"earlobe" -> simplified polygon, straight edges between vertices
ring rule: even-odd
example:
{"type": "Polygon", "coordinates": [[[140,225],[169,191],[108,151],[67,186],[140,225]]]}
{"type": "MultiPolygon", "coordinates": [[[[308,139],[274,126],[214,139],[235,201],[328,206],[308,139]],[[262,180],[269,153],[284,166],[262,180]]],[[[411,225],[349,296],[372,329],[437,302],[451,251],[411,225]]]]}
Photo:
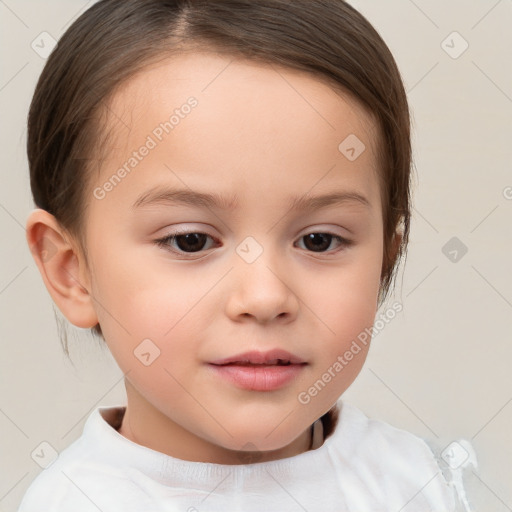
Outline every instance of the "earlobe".
{"type": "Polygon", "coordinates": [[[98,323],[98,318],[95,311],[92,297],[87,287],[89,283],[81,283],[80,275],[86,276],[85,263],[78,251],[53,215],[42,209],[35,209],[30,214],[26,223],[26,238],[33,257],[45,284],[53,300],[67,319],[75,326],[89,329],[98,323]]]}

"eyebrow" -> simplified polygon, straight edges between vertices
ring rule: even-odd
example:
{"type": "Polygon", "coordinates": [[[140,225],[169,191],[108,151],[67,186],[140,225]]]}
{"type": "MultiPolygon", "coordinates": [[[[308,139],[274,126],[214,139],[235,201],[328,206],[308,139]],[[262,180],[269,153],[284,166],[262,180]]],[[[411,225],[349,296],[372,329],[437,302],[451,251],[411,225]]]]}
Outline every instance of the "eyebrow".
{"type": "MultiPolygon", "coordinates": [[[[224,196],[214,193],[206,193],[183,189],[176,189],[158,186],[147,191],[137,198],[131,209],[137,209],[160,204],[164,205],[181,204],[212,209],[221,209],[229,211],[233,210],[239,205],[236,196],[224,196]]],[[[349,204],[362,205],[367,208],[372,208],[369,200],[363,195],[356,191],[341,191],[322,195],[309,197],[307,195],[295,198],[291,197],[288,204],[290,210],[295,211],[309,211],[333,205],[349,204]]]]}

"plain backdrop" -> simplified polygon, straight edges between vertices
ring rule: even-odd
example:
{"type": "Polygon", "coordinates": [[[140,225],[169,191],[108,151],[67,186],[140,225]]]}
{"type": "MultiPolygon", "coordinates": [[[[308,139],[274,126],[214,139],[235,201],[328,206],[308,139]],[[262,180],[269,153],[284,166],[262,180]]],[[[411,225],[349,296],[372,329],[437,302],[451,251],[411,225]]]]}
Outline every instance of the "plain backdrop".
{"type": "MultiPolygon", "coordinates": [[[[512,184],[511,159],[512,76],[512,1],[508,0],[353,0],[353,4],[373,23],[393,52],[404,79],[413,116],[413,139],[415,164],[414,205],[409,256],[398,277],[396,290],[376,318],[398,300],[404,308],[375,335],[366,366],[344,397],[371,416],[444,446],[461,437],[472,442],[479,459],[478,485],[492,511],[512,511],[512,271],[512,184]]],[[[1,0],[0,5],[1,68],[0,85],[1,122],[0,255],[0,335],[1,339],[0,378],[0,511],[15,511],[27,486],[42,469],[34,455],[49,444],[58,453],[79,436],[86,418],[96,406],[123,404],[125,397],[122,374],[110,355],[88,332],[69,325],[71,361],[62,352],[53,306],[25,240],[25,220],[32,207],[26,152],[26,116],[35,84],[45,62],[44,51],[32,42],[59,38],[72,20],[93,3],[76,0],[1,0]]]]}

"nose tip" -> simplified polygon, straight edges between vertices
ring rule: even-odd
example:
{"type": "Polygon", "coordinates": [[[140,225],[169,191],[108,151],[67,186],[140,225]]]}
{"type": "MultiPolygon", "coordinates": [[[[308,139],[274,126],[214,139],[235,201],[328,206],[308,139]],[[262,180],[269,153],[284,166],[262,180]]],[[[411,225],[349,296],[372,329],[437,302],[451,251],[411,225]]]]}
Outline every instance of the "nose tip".
{"type": "Polygon", "coordinates": [[[232,277],[232,289],[227,305],[227,314],[233,319],[252,319],[260,323],[267,323],[274,320],[292,320],[298,312],[299,302],[294,292],[286,282],[284,274],[273,270],[263,254],[258,259],[249,265],[243,261],[232,277]]]}

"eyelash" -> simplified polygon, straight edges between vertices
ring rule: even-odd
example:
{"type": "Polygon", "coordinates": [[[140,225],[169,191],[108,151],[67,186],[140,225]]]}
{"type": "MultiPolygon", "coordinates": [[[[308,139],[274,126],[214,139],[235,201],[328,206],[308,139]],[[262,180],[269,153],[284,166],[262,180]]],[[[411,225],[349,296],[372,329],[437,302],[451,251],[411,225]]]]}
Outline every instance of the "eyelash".
{"type": "MultiPolygon", "coordinates": [[[[196,258],[192,258],[188,255],[198,254],[205,251],[202,249],[195,252],[187,252],[170,248],[169,244],[177,239],[177,237],[192,234],[206,235],[217,243],[219,242],[215,237],[199,231],[182,231],[180,230],[154,241],[156,245],[170,252],[184,256],[185,259],[198,259],[196,258]]],[[[311,234],[319,234],[328,235],[339,242],[340,246],[347,248],[353,245],[354,242],[333,233],[326,231],[314,231],[301,236],[299,240],[311,234]]],[[[316,254],[322,254],[331,253],[334,251],[307,251],[316,254]]]]}

